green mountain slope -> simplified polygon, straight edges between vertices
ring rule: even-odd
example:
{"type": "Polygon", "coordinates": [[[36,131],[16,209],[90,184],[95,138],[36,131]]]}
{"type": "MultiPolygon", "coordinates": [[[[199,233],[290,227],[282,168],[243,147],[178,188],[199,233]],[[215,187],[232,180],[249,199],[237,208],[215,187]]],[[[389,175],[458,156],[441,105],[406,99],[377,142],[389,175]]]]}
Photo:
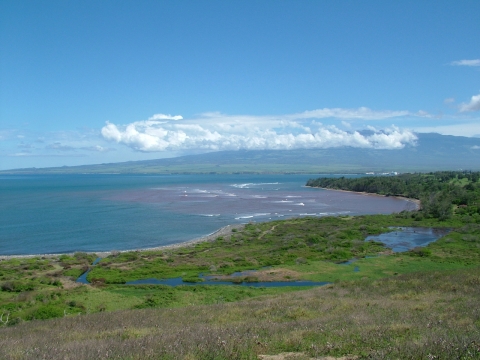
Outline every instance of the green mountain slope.
{"type": "Polygon", "coordinates": [[[383,150],[352,148],[310,149],[280,150],[257,150],[224,151],[165,159],[79,166],[37,169],[33,168],[4,171],[0,173],[73,173],[136,173],[159,174],[186,173],[283,173],[287,172],[304,173],[357,173],[373,171],[378,172],[417,172],[447,170],[480,170],[480,138],[470,138],[433,134],[418,134],[417,145],[395,150],[383,150]]]}

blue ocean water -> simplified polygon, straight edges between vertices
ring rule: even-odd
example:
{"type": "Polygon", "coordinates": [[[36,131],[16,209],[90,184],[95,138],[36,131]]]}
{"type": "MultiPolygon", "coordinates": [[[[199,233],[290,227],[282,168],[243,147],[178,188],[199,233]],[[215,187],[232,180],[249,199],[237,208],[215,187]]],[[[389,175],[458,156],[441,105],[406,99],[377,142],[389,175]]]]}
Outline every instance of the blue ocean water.
{"type": "Polygon", "coordinates": [[[390,213],[412,208],[413,204],[405,200],[308,188],[304,186],[308,179],[321,176],[316,174],[308,175],[113,175],[0,175],[0,255],[42,254],[81,251],[98,251],[140,249],[182,242],[209,234],[225,225],[298,216],[320,216],[344,214],[390,213]]]}

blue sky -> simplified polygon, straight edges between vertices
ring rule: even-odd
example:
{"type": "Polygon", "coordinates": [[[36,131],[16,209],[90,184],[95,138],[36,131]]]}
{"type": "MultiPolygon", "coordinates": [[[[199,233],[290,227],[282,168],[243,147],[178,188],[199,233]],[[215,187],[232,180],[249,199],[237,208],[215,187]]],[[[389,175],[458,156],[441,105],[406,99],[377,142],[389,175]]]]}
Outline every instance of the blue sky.
{"type": "Polygon", "coordinates": [[[393,149],[415,143],[415,132],[437,132],[451,135],[480,136],[480,1],[304,1],[300,0],[250,1],[164,1],[52,0],[44,1],[6,0],[0,2],[0,169],[88,164],[160,158],[217,150],[319,148],[349,146],[366,148],[393,149]]]}

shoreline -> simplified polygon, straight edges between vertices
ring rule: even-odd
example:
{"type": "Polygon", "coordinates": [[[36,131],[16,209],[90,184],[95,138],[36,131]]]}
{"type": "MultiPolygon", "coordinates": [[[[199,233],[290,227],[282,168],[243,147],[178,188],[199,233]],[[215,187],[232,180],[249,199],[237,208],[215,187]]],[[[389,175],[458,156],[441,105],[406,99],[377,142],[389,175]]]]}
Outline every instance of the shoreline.
{"type": "MultiPolygon", "coordinates": [[[[386,195],[378,194],[374,193],[362,192],[348,190],[336,189],[327,188],[311,186],[305,186],[311,188],[316,188],[325,190],[334,191],[344,192],[357,194],[361,195],[370,196],[387,197],[386,195]]],[[[419,210],[421,206],[421,204],[420,200],[401,196],[387,196],[389,197],[404,200],[408,202],[412,203],[416,206],[414,210],[419,210]]]]}
{"type": "MultiPolygon", "coordinates": [[[[233,229],[242,229],[246,224],[231,224],[220,228],[212,233],[193,239],[178,243],[147,248],[125,250],[93,251],[79,251],[64,253],[40,254],[10,255],[0,255],[0,261],[10,259],[37,258],[37,257],[49,259],[57,258],[63,255],[71,256],[78,252],[90,254],[96,254],[98,257],[103,258],[113,254],[114,253],[139,252],[170,250],[177,249],[194,245],[204,242],[210,242],[216,239],[217,237],[231,234],[233,229]]],[[[347,190],[325,188],[309,186],[304,187],[316,188],[326,190],[353,193],[366,196],[375,196],[386,197],[386,195],[372,193],[351,191],[347,190]]],[[[415,209],[413,211],[420,209],[420,200],[408,198],[400,196],[390,196],[390,197],[404,200],[415,205],[415,209]]]]}
{"type": "Polygon", "coordinates": [[[90,254],[95,254],[99,257],[103,258],[113,254],[114,253],[137,252],[157,251],[166,250],[171,250],[190,246],[205,242],[213,242],[217,237],[231,234],[233,229],[239,230],[243,228],[246,224],[231,224],[220,228],[212,233],[187,241],[168,245],[161,245],[156,247],[144,248],[140,249],[120,250],[100,251],[96,252],[92,251],[78,251],[66,253],[48,254],[37,254],[15,255],[0,255],[0,261],[5,260],[14,259],[35,258],[39,257],[48,259],[57,258],[63,255],[71,256],[78,252],[90,254]]]}

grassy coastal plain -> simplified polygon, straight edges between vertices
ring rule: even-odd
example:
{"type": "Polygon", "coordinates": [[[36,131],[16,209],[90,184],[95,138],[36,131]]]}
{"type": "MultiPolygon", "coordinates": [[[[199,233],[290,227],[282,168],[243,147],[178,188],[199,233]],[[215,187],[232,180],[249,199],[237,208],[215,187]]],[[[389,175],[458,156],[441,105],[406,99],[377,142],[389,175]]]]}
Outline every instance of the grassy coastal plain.
{"type": "MultiPolygon", "coordinates": [[[[79,253],[49,257],[4,258],[0,263],[0,359],[57,359],[98,358],[134,359],[324,359],[328,358],[359,359],[411,358],[416,359],[480,359],[480,249],[479,178],[461,173],[441,174],[417,175],[423,179],[406,178],[406,183],[416,185],[416,198],[422,201],[421,210],[388,215],[353,216],[291,219],[228,228],[207,241],[190,243],[186,246],[145,251],[113,252],[92,267],[96,254],[79,253]],[[393,231],[402,226],[444,228],[452,231],[428,246],[401,253],[394,253],[377,240],[365,241],[367,236],[393,231]],[[322,287],[256,287],[233,285],[202,285],[203,274],[248,285],[261,281],[284,281],[307,280],[331,282],[322,287]],[[173,287],[164,285],[124,285],[127,281],[150,278],[179,278],[193,285],[173,287]],[[79,284],[74,280],[88,269],[89,285],[79,284]],[[231,278],[231,273],[254,269],[258,271],[231,278]],[[353,264],[344,265],[338,263],[357,258],[353,264]]],[[[402,188],[397,176],[386,185],[402,188]]],[[[406,195],[408,186],[388,195],[406,195]]],[[[384,191],[377,187],[375,193],[384,191]]]]}

